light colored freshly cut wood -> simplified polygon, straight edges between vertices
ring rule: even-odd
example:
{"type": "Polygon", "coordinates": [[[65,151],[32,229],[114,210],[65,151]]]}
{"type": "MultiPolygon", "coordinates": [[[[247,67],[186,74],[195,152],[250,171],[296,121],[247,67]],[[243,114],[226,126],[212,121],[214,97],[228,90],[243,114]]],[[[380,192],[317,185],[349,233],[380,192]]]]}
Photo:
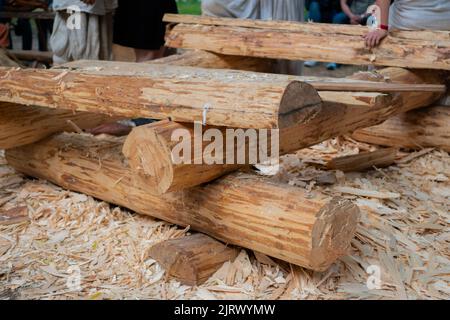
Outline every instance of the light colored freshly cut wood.
{"type": "MultiPolygon", "coordinates": [[[[130,166],[136,174],[137,179],[142,178],[153,192],[157,194],[162,194],[196,186],[204,182],[208,182],[225,174],[239,169],[242,165],[228,164],[224,161],[220,164],[213,164],[213,159],[203,159],[203,152],[210,142],[202,142],[203,138],[203,133],[212,127],[204,127],[200,126],[199,130],[200,148],[200,154],[195,154],[195,132],[194,125],[180,123],[169,121],[162,121],[155,123],[134,128],[125,141],[123,152],[128,161],[130,166]],[[173,141],[172,136],[180,133],[183,134],[182,140],[184,138],[191,149],[191,155],[179,155],[181,161],[175,160],[173,149],[181,142],[177,139],[173,141]]],[[[219,131],[225,137],[225,128],[212,128],[219,131]]],[[[225,154],[220,155],[212,155],[225,160],[225,154]]]]}
{"type": "MultiPolygon", "coordinates": [[[[341,94],[326,92],[319,92],[323,99],[339,101],[341,103],[325,101],[320,105],[306,103],[302,113],[299,112],[292,126],[279,130],[279,154],[287,154],[316,144],[334,137],[352,132],[357,129],[371,126],[381,122],[393,115],[412,109],[431,104],[439,98],[439,94],[426,92],[403,92],[390,96],[373,94],[371,99],[370,94],[341,94]]],[[[207,182],[239,168],[236,161],[229,162],[226,143],[224,143],[221,161],[217,164],[212,164],[214,159],[221,157],[214,154],[212,159],[201,158],[211,141],[204,141],[201,146],[200,154],[194,154],[194,139],[191,140],[191,151],[192,157],[181,163],[175,161],[172,152],[180,140],[171,141],[174,133],[186,131],[185,137],[194,137],[195,126],[191,124],[183,124],[166,121],[158,123],[135,128],[127,139],[123,151],[131,166],[138,176],[144,178],[155,193],[160,194],[192,187],[207,182]]],[[[403,83],[440,82],[439,78],[428,72],[411,72],[403,69],[389,68],[380,72],[377,76],[389,78],[390,81],[403,83]]],[[[239,151],[248,153],[248,142],[240,147],[239,151]]],[[[268,143],[261,146],[267,146],[267,155],[271,155],[271,139],[268,143]]],[[[357,75],[363,78],[371,79],[371,73],[357,75]]],[[[226,139],[225,128],[213,128],[219,130],[226,139]]],[[[204,127],[200,135],[212,128],[204,127]]],[[[236,146],[230,150],[237,150],[236,146]]]]}
{"type": "Polygon", "coordinates": [[[409,31],[393,32],[383,41],[379,47],[372,49],[367,48],[362,38],[368,32],[367,27],[306,23],[270,21],[259,21],[193,16],[184,16],[166,15],[165,20],[169,22],[180,23],[173,26],[166,34],[166,45],[173,48],[198,49],[224,54],[280,59],[299,60],[313,60],[361,65],[375,65],[414,68],[450,70],[450,32],[437,31],[433,32],[409,31]]]}
{"type": "Polygon", "coordinates": [[[335,170],[339,170],[344,172],[357,171],[361,171],[369,169],[376,167],[382,168],[383,167],[387,167],[395,163],[396,158],[398,153],[398,149],[394,148],[388,148],[386,149],[380,149],[376,151],[372,152],[366,152],[355,155],[346,156],[332,159],[327,164],[328,169],[335,170]]]}
{"type": "Polygon", "coordinates": [[[117,120],[104,114],[96,114],[81,112],[74,112],[66,110],[57,110],[46,108],[18,105],[18,104],[0,102],[0,149],[7,149],[17,147],[35,142],[47,137],[53,134],[63,132],[71,132],[75,131],[74,125],[78,128],[85,129],[92,128],[108,121],[117,120]]]}
{"type": "Polygon", "coordinates": [[[159,263],[165,270],[168,275],[174,278],[183,284],[192,286],[201,285],[213,275],[223,264],[236,258],[240,251],[235,248],[230,247],[208,236],[199,233],[178,239],[164,241],[155,245],[150,248],[148,255],[159,263]]]}
{"type": "Polygon", "coordinates": [[[450,153],[450,106],[434,106],[408,112],[391,118],[377,126],[361,129],[353,133],[352,137],[357,140],[363,142],[380,145],[411,149],[419,149],[431,147],[435,147],[443,149],[450,153]]]}
{"type": "Polygon", "coordinates": [[[199,50],[189,50],[182,53],[159,59],[146,62],[150,64],[162,64],[182,66],[187,66],[203,68],[222,69],[229,69],[259,72],[265,72],[269,73],[273,72],[274,65],[274,61],[270,59],[236,56],[225,55],[199,50]]]}
{"type": "Polygon", "coordinates": [[[173,66],[101,61],[81,61],[50,70],[32,69],[16,69],[0,68],[0,101],[54,108],[100,113],[133,118],[143,117],[158,119],[170,118],[175,121],[184,122],[198,121],[204,124],[249,128],[278,128],[290,125],[297,112],[305,107],[303,96],[315,90],[309,85],[283,76],[248,72],[173,66]]]}
{"type": "Polygon", "coordinates": [[[359,216],[359,210],[354,204],[341,198],[333,198],[320,194],[309,194],[302,189],[270,181],[264,178],[246,174],[233,174],[207,185],[161,196],[154,196],[149,193],[147,185],[134,178],[122,155],[123,139],[98,140],[88,136],[73,134],[62,134],[31,145],[6,151],[6,157],[9,164],[19,171],[35,177],[46,179],[68,189],[84,193],[114,204],[182,226],[189,226],[193,229],[209,235],[224,242],[241,246],[314,270],[324,271],[339,257],[346,254],[355,232],[359,216]]]}

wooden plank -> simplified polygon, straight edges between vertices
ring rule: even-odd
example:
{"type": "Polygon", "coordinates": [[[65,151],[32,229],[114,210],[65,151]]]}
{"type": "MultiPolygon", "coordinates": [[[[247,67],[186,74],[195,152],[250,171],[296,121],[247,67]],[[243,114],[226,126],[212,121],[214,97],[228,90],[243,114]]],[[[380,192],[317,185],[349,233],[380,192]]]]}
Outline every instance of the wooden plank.
{"type": "Polygon", "coordinates": [[[363,142],[385,146],[409,149],[440,148],[450,153],[450,106],[433,106],[430,107],[411,111],[391,118],[377,126],[361,129],[353,133],[352,137],[356,140],[363,142]]]}
{"type": "Polygon", "coordinates": [[[423,34],[419,31],[404,31],[390,34],[379,47],[371,49],[366,48],[362,36],[367,33],[367,27],[289,22],[241,20],[237,19],[186,16],[188,17],[167,15],[165,21],[180,23],[170,27],[166,35],[166,45],[173,48],[196,49],[205,50],[222,54],[266,58],[296,60],[315,60],[348,64],[389,66],[409,68],[435,69],[450,70],[450,32],[438,31],[434,33],[429,31],[423,34]]]}
{"type": "Polygon", "coordinates": [[[331,160],[327,163],[327,168],[331,170],[339,170],[345,172],[358,171],[362,171],[375,168],[374,167],[380,168],[387,167],[395,163],[398,153],[398,149],[394,148],[387,148],[385,149],[380,149],[376,151],[372,152],[365,152],[358,154],[335,158],[331,160]]]}
{"type": "Polygon", "coordinates": [[[51,12],[37,11],[31,12],[11,11],[2,11],[4,12],[0,12],[0,18],[11,18],[30,19],[51,20],[55,18],[56,13],[55,12],[51,12]]]}
{"type": "Polygon", "coordinates": [[[228,246],[208,236],[199,233],[178,239],[166,240],[151,247],[149,251],[148,255],[159,263],[165,270],[168,275],[174,278],[184,285],[194,286],[203,284],[207,280],[225,263],[233,260],[238,256],[239,252],[236,248],[228,246]]]}
{"type": "Polygon", "coordinates": [[[136,212],[157,218],[202,232],[224,242],[244,247],[314,270],[324,271],[341,256],[346,254],[356,230],[359,214],[358,208],[348,200],[317,194],[313,196],[302,189],[274,182],[261,177],[245,174],[232,174],[213,183],[181,192],[155,196],[149,193],[147,185],[134,178],[121,152],[123,139],[95,139],[90,136],[73,134],[63,134],[46,140],[19,148],[7,150],[6,157],[9,164],[17,170],[32,176],[46,179],[68,189],[87,194],[111,203],[126,207],[136,212]]]}

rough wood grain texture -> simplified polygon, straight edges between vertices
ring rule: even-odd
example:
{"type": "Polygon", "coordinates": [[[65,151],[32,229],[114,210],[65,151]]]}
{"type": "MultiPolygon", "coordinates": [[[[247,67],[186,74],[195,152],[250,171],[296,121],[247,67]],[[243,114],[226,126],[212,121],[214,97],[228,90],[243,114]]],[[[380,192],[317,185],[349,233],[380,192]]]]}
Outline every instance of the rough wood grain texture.
{"type": "Polygon", "coordinates": [[[380,168],[387,167],[395,163],[396,158],[398,153],[398,149],[394,148],[385,148],[387,149],[382,149],[372,152],[366,152],[355,155],[351,155],[332,159],[327,164],[328,169],[333,170],[339,170],[345,172],[358,171],[362,171],[376,167],[380,168]]]}
{"type": "Polygon", "coordinates": [[[236,56],[225,55],[199,50],[189,50],[182,53],[159,59],[146,62],[150,64],[162,64],[182,66],[187,66],[203,68],[220,69],[229,69],[259,72],[265,72],[269,73],[273,72],[274,65],[274,61],[270,59],[236,56]]]}
{"type": "Polygon", "coordinates": [[[377,126],[361,129],[353,133],[352,137],[357,140],[363,142],[380,145],[411,149],[419,149],[431,147],[437,147],[450,152],[450,106],[433,106],[425,108],[411,111],[391,118],[377,126]]]}
{"type": "MultiPolygon", "coordinates": [[[[156,194],[162,194],[180,190],[196,186],[202,183],[211,181],[227,173],[234,171],[244,166],[233,164],[227,165],[225,161],[220,164],[213,164],[212,159],[203,159],[203,152],[210,142],[202,141],[200,143],[201,149],[199,154],[195,154],[194,125],[180,123],[169,121],[160,121],[160,122],[134,128],[127,138],[122,151],[129,163],[135,174],[137,179],[142,178],[148,186],[150,191],[156,194]],[[175,146],[181,142],[178,140],[172,140],[172,136],[178,132],[183,134],[183,138],[189,145],[191,149],[191,155],[184,158],[187,161],[176,161],[173,151],[175,146]]],[[[211,127],[200,127],[198,135],[203,139],[203,133],[211,127]]],[[[225,136],[225,128],[217,128],[223,136],[225,136]]],[[[221,159],[225,159],[225,154],[221,155],[214,155],[221,159]]]]}
{"type": "Polygon", "coordinates": [[[367,49],[361,37],[367,33],[367,28],[360,26],[347,26],[323,24],[269,21],[259,21],[193,16],[184,16],[166,15],[165,20],[169,22],[179,23],[170,28],[166,34],[166,45],[173,48],[199,49],[224,54],[267,58],[297,60],[314,60],[347,64],[392,66],[397,67],[450,70],[450,32],[439,31],[435,32],[408,31],[393,32],[375,49],[367,49]]]}
{"type": "Polygon", "coordinates": [[[200,121],[205,124],[249,128],[275,128],[289,126],[297,111],[301,112],[304,107],[303,98],[304,93],[314,90],[310,85],[293,80],[286,76],[247,72],[186,67],[116,62],[94,61],[82,61],[49,70],[14,69],[0,68],[0,101],[54,108],[62,108],[80,111],[103,113],[131,118],[142,117],[161,119],[170,118],[175,121],[184,122],[200,121]]]}
{"type": "Polygon", "coordinates": [[[71,132],[76,131],[75,128],[85,129],[92,128],[99,125],[116,119],[103,114],[96,114],[81,112],[75,112],[64,110],[57,110],[46,108],[19,105],[17,104],[0,102],[0,149],[8,149],[36,142],[53,134],[66,131],[71,132]]]}
{"type": "Polygon", "coordinates": [[[240,252],[236,248],[230,247],[208,236],[199,233],[179,239],[169,240],[164,241],[155,245],[150,248],[148,255],[162,266],[168,275],[174,278],[184,285],[194,286],[203,284],[207,280],[225,263],[229,261],[233,261],[240,252]]]}
{"type": "MultiPolygon", "coordinates": [[[[299,122],[298,126],[292,126],[288,128],[284,128],[280,130],[280,140],[281,154],[290,152],[291,150],[300,149],[299,146],[310,146],[322,141],[362,128],[373,126],[381,123],[390,117],[415,109],[431,105],[441,97],[441,94],[436,93],[416,92],[401,92],[382,97],[378,95],[375,103],[370,104],[370,107],[361,107],[361,105],[353,104],[324,103],[321,112],[312,116],[308,121],[299,122]]],[[[404,83],[418,84],[422,83],[441,84],[446,80],[439,72],[423,70],[408,70],[400,68],[385,68],[373,73],[371,72],[359,73],[353,78],[360,80],[371,80],[375,79],[395,83],[404,83]]]]}
{"type": "MultiPolygon", "coordinates": [[[[342,94],[326,92],[320,92],[322,98],[339,102],[324,101],[321,105],[315,104],[305,108],[293,122],[292,126],[279,130],[279,154],[287,154],[316,144],[334,137],[352,132],[360,128],[369,127],[382,122],[393,115],[415,108],[428,105],[439,99],[439,94],[431,93],[404,92],[390,96],[373,94],[371,100],[369,93],[364,93],[358,98],[358,94],[342,94]]],[[[158,123],[135,128],[127,139],[123,151],[133,170],[137,173],[137,177],[142,177],[156,194],[161,194],[195,186],[212,180],[239,168],[235,161],[230,163],[227,153],[227,145],[223,145],[222,160],[217,164],[212,164],[217,155],[212,155],[213,159],[206,158],[198,160],[211,142],[204,140],[200,154],[195,155],[192,150],[192,157],[182,163],[176,162],[172,152],[179,140],[172,141],[173,133],[185,131],[184,137],[194,137],[195,126],[191,124],[183,124],[166,121],[158,123]]],[[[390,68],[379,72],[378,77],[388,78],[392,81],[403,83],[419,83],[423,81],[440,82],[439,78],[427,72],[418,72],[414,73],[403,69],[390,68]]],[[[240,147],[239,151],[248,154],[248,141],[240,147]]],[[[369,73],[356,75],[368,79],[373,76],[369,73]]],[[[225,138],[225,128],[213,128],[219,130],[225,138]]],[[[270,154],[271,140],[266,144],[270,154]]],[[[191,144],[191,150],[195,149],[193,138],[191,144]]],[[[200,135],[210,128],[205,126],[200,135]]],[[[236,151],[237,146],[230,149],[236,151]]]]}
{"type": "Polygon", "coordinates": [[[17,170],[35,177],[46,179],[68,189],[84,193],[114,204],[120,205],[139,213],[148,215],[202,232],[224,242],[241,246],[314,270],[326,270],[338,257],[345,255],[354,235],[359,215],[359,209],[349,201],[341,198],[330,198],[321,194],[308,194],[302,189],[273,182],[264,178],[246,174],[232,174],[211,184],[161,196],[150,195],[148,187],[139,180],[135,180],[121,152],[124,140],[116,139],[100,140],[87,136],[72,134],[62,134],[40,142],[19,148],[7,150],[6,155],[8,163],[17,170]]]}

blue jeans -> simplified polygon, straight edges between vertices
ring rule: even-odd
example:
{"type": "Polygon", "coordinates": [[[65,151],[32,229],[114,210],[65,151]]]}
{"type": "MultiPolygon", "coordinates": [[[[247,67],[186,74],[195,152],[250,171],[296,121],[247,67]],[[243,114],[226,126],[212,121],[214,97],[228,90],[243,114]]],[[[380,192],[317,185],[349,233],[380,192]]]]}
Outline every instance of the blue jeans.
{"type": "Polygon", "coordinates": [[[318,23],[322,22],[322,16],[320,8],[320,4],[316,1],[312,1],[308,9],[308,19],[318,23]]]}
{"type": "Polygon", "coordinates": [[[308,19],[314,21],[312,22],[321,23],[332,23],[333,18],[337,13],[335,9],[331,8],[323,7],[317,0],[313,0],[312,2],[311,0],[308,10],[308,19]]]}
{"type": "Polygon", "coordinates": [[[334,24],[348,24],[350,23],[350,19],[349,18],[344,12],[337,13],[339,14],[334,15],[332,22],[334,24]]]}

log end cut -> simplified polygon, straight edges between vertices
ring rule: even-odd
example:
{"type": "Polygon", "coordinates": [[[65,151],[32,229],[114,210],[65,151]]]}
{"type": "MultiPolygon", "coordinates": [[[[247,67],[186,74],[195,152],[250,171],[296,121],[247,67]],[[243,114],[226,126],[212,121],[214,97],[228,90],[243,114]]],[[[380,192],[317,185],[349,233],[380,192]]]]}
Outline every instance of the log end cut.
{"type": "Polygon", "coordinates": [[[342,198],[334,198],[317,213],[317,220],[312,231],[312,247],[310,261],[312,270],[325,271],[339,258],[347,254],[352,240],[356,232],[356,228],[358,224],[360,216],[359,208],[351,202],[342,198]]]}
{"type": "Polygon", "coordinates": [[[293,81],[286,88],[283,94],[279,110],[278,126],[280,129],[290,127],[301,122],[305,123],[316,116],[322,107],[322,100],[318,92],[312,85],[305,82],[293,81]]]}
{"type": "Polygon", "coordinates": [[[129,163],[130,167],[134,169],[135,178],[142,179],[157,193],[162,194],[168,189],[173,178],[173,167],[169,165],[172,153],[165,141],[160,141],[160,135],[152,128],[155,126],[160,127],[163,123],[170,125],[171,121],[162,121],[157,123],[141,127],[137,130],[132,130],[125,141],[122,151],[129,163]]]}

